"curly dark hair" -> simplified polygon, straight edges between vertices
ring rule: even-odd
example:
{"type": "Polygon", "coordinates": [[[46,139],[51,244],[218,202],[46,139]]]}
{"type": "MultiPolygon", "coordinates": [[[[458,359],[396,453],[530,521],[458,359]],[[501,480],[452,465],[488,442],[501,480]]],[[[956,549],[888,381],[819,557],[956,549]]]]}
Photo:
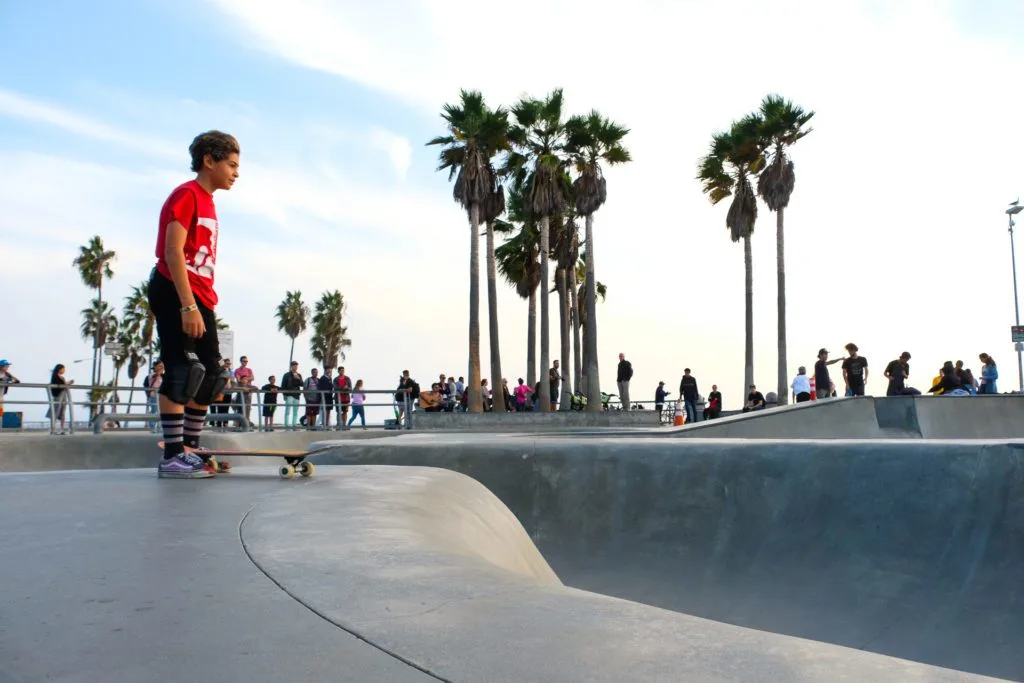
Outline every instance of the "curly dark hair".
{"type": "Polygon", "coordinates": [[[189,150],[191,157],[191,170],[198,173],[202,167],[205,156],[210,155],[214,161],[223,161],[228,155],[240,153],[239,144],[233,136],[216,130],[212,130],[197,135],[190,145],[189,150]]]}

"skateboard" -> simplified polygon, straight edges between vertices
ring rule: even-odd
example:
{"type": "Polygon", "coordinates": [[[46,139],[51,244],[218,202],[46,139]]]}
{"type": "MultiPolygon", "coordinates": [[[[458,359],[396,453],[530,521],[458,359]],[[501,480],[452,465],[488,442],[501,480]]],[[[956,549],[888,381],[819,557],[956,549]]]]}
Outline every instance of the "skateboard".
{"type": "MultiPolygon", "coordinates": [[[[218,473],[222,473],[216,462],[216,456],[275,457],[282,457],[286,462],[278,468],[278,475],[284,479],[291,479],[297,473],[304,477],[311,477],[315,471],[314,463],[306,461],[306,458],[321,452],[328,450],[328,448],[322,448],[308,451],[296,450],[250,449],[210,449],[202,448],[197,451],[191,451],[196,454],[210,459],[218,473]]],[[[157,444],[161,451],[164,449],[164,442],[160,440],[157,444]]]]}

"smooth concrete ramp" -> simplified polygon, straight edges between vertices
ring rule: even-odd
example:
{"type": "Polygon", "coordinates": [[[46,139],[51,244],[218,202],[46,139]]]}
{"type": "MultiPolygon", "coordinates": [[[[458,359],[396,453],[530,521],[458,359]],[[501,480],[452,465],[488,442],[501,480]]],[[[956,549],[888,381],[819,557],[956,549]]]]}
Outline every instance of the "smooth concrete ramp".
{"type": "Polygon", "coordinates": [[[664,434],[679,438],[745,438],[833,440],[838,439],[1024,439],[1024,396],[1017,395],[955,396],[854,397],[807,402],[713,420],[696,422],[687,426],[665,430],[664,434]]]}
{"type": "Polygon", "coordinates": [[[314,480],[281,482],[269,467],[241,467],[233,475],[206,481],[158,481],[150,470],[0,475],[0,546],[5,551],[0,570],[0,681],[100,681],[115,683],[162,681],[451,681],[488,683],[666,681],[980,681],[972,675],[807,640],[724,624],[564,586],[553,574],[510,511],[476,481],[442,469],[358,467],[323,468],[314,480]]]}
{"type": "Polygon", "coordinates": [[[321,463],[424,465],[459,470],[480,481],[511,508],[564,584],[722,622],[821,641],[964,671],[1024,680],[1024,592],[1019,588],[1024,567],[1024,444],[993,441],[785,441],[525,438],[494,435],[339,444],[321,463]]]}

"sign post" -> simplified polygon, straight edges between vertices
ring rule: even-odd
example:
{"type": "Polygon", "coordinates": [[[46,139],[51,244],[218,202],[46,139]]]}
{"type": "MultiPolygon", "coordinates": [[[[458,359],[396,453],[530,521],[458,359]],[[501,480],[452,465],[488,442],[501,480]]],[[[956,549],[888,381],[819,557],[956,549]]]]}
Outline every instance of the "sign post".
{"type": "Polygon", "coordinates": [[[104,345],[104,354],[111,357],[121,355],[124,351],[124,345],[120,343],[116,342],[109,342],[104,345]]]}
{"type": "Polygon", "coordinates": [[[227,329],[222,330],[218,330],[217,333],[220,351],[222,358],[234,360],[234,334],[233,330],[227,329]]]}

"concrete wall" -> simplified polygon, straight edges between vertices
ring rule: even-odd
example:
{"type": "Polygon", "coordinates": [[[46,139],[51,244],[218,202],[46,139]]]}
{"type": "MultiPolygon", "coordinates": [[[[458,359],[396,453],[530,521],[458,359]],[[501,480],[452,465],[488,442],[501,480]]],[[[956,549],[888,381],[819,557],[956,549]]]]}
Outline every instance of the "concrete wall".
{"type": "Polygon", "coordinates": [[[418,410],[414,416],[413,430],[503,431],[512,432],[526,432],[572,428],[613,427],[659,427],[658,413],[654,410],[635,411],[604,411],[592,413],[577,411],[556,411],[545,414],[532,412],[514,413],[429,413],[418,410]]]}

